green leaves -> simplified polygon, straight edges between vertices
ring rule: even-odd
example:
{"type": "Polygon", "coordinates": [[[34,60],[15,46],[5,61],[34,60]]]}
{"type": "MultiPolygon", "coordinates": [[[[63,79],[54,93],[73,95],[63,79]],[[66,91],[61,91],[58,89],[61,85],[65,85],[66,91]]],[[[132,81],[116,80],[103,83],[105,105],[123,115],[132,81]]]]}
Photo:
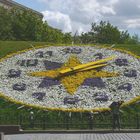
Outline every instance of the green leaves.
{"type": "Polygon", "coordinates": [[[99,24],[95,23],[92,23],[91,26],[91,30],[87,33],[82,33],[81,37],[80,37],[82,42],[85,43],[93,43],[110,44],[118,43],[121,44],[138,44],[139,40],[139,39],[137,35],[131,36],[130,35],[127,31],[120,31],[118,27],[114,26],[108,21],[109,22],[103,21],[102,20],[99,24]]]}
{"type": "Polygon", "coordinates": [[[53,28],[48,25],[46,21],[44,23],[43,21],[40,17],[29,10],[23,10],[15,8],[8,10],[1,7],[0,8],[0,40],[13,40],[32,41],[42,41],[56,43],[70,43],[72,39],[70,38],[72,38],[70,33],[63,34],[60,30],[56,29],[53,28]]]}

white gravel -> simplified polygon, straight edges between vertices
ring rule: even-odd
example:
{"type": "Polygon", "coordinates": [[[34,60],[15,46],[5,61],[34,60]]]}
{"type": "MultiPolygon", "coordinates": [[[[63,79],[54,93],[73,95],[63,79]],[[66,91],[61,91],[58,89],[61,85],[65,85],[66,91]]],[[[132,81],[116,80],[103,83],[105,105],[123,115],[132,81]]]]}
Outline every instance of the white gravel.
{"type": "Polygon", "coordinates": [[[27,72],[40,71],[46,70],[42,60],[48,60],[53,62],[66,63],[69,57],[74,54],[68,53],[70,54],[65,54],[62,50],[67,47],[57,47],[53,46],[51,47],[38,49],[19,54],[7,59],[0,63],[0,92],[9,97],[18,101],[23,102],[27,104],[37,105],[45,107],[58,108],[75,108],[92,109],[97,107],[101,108],[104,107],[108,107],[113,101],[120,100],[128,101],[135,97],[140,96],[140,60],[129,55],[130,54],[126,54],[116,51],[112,50],[108,50],[104,48],[92,47],[75,47],[77,48],[81,48],[82,52],[76,55],[82,63],[86,63],[90,61],[94,61],[96,57],[94,55],[97,53],[102,53],[104,58],[114,55],[118,58],[125,58],[129,61],[129,65],[120,67],[115,65],[114,60],[111,60],[110,63],[113,66],[108,66],[104,68],[105,71],[114,72],[119,72],[121,76],[109,78],[102,78],[106,85],[106,88],[103,89],[95,87],[84,86],[80,86],[74,95],[70,95],[65,89],[63,85],[57,85],[47,88],[38,88],[38,87],[42,80],[42,78],[34,77],[27,76],[27,72]],[[36,58],[40,61],[36,67],[24,67],[17,64],[17,60],[28,59],[36,59],[36,58]],[[107,102],[103,102],[95,101],[93,95],[98,92],[105,92],[109,96],[109,100],[107,102]],[[78,104],[72,105],[64,105],[64,98],[67,96],[74,97],[78,97],[82,100],[77,103],[78,104]],[[11,69],[21,70],[23,72],[19,78],[8,78],[8,71],[11,69]],[[124,69],[135,69],[137,72],[137,77],[135,78],[132,77],[130,78],[123,75],[124,69]],[[27,89],[21,92],[17,91],[12,88],[15,83],[24,83],[27,85],[27,89]],[[43,58],[37,58],[35,54],[39,51],[43,51],[44,52],[49,51],[53,51],[53,56],[51,57],[47,56],[47,55],[43,58]],[[40,101],[32,97],[33,92],[44,92],[47,94],[42,101],[40,101]],[[118,90],[118,86],[126,83],[132,83],[132,90],[130,91],[122,90],[118,90]]]}

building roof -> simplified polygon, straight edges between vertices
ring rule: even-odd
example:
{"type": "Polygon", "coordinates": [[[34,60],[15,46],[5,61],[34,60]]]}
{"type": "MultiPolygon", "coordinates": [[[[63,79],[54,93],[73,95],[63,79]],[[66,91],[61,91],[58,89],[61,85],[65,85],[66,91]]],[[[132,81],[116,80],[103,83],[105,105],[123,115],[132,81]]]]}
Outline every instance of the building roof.
{"type": "Polygon", "coordinates": [[[1,3],[9,7],[18,7],[22,9],[30,10],[34,13],[41,17],[43,17],[43,14],[37,11],[25,6],[18,3],[12,0],[0,0],[0,4],[1,3]]]}

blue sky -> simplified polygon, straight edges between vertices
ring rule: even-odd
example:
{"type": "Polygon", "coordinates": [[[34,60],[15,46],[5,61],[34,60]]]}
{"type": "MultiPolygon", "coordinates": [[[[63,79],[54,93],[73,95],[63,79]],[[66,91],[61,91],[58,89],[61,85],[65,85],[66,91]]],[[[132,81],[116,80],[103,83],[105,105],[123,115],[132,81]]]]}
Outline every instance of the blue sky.
{"type": "Polygon", "coordinates": [[[34,0],[13,0],[15,1],[26,6],[38,11],[41,12],[46,10],[46,6],[39,2],[40,1],[34,0]]]}
{"type": "Polygon", "coordinates": [[[48,24],[56,28],[60,29],[64,32],[71,32],[75,33],[76,31],[80,32],[78,33],[85,32],[90,30],[91,24],[93,22],[99,22],[100,20],[109,21],[115,26],[118,26],[120,30],[127,30],[132,34],[136,33],[140,35],[140,0],[14,0],[17,2],[33,9],[43,13],[45,21],[46,19],[48,23],[48,24]]]}

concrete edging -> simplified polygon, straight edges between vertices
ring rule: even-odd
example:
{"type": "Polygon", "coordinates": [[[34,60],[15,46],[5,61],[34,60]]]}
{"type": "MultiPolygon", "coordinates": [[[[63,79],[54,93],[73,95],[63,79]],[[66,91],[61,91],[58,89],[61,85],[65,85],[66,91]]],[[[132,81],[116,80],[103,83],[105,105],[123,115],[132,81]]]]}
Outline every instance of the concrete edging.
{"type": "Polygon", "coordinates": [[[98,133],[102,134],[111,133],[140,133],[140,130],[136,129],[132,129],[134,130],[43,130],[45,131],[41,130],[35,130],[37,131],[31,130],[26,130],[13,133],[8,134],[8,135],[21,134],[46,134],[44,133],[49,134],[76,134],[83,133],[81,134],[88,133],[98,133]]]}

